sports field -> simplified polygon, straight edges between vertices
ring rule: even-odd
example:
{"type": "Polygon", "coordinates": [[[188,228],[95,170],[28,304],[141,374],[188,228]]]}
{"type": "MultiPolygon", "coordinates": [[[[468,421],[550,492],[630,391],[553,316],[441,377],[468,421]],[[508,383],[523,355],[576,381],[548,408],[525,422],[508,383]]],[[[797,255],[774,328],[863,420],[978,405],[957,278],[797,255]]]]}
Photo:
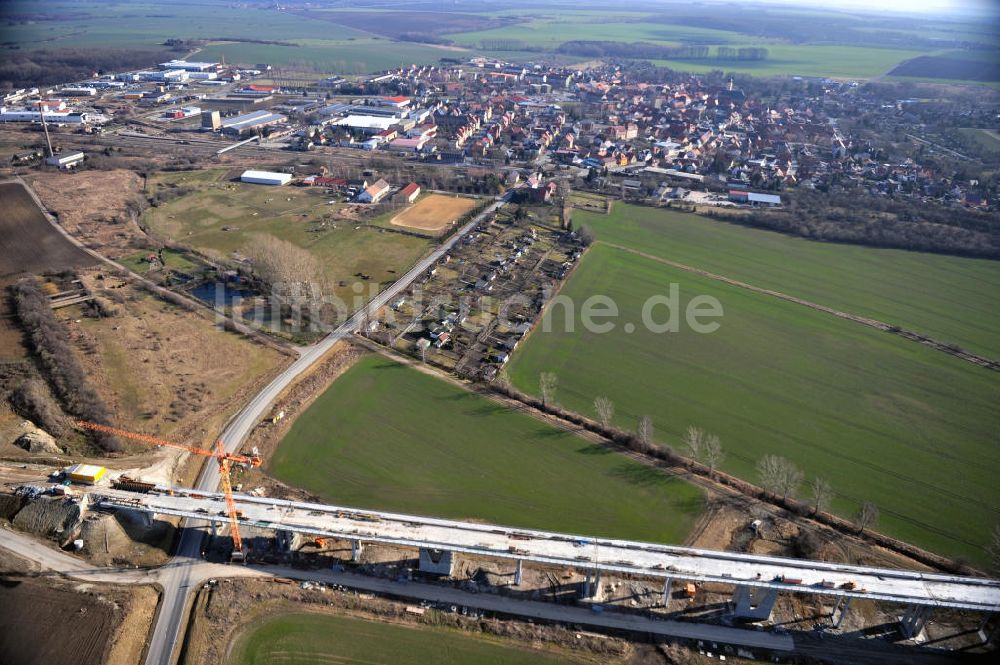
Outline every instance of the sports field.
{"type": "Polygon", "coordinates": [[[394,281],[428,250],[431,241],[367,226],[358,227],[350,221],[336,218],[338,207],[329,203],[323,193],[317,190],[289,187],[271,187],[229,181],[226,169],[158,174],[152,181],[154,192],[169,191],[169,185],[178,185],[185,193],[148,210],[143,220],[154,234],[224,258],[240,251],[258,234],[268,234],[291,242],[310,251],[321,263],[333,293],[350,305],[357,294],[352,289],[357,273],[368,274],[372,288],[394,281]]]}
{"type": "MultiPolygon", "coordinates": [[[[558,401],[570,409],[593,416],[593,398],[604,394],[616,402],[616,423],[633,431],[641,415],[652,416],[658,440],[676,445],[689,424],[718,434],[728,454],[723,469],[756,482],[755,462],[768,453],[786,456],[812,476],[825,476],[839,493],[833,509],[848,516],[866,499],[881,505],[883,531],[948,555],[964,555],[982,563],[990,528],[1000,520],[1000,491],[995,481],[1000,465],[995,451],[1000,422],[1000,378],[997,374],[912,342],[802,306],[734,287],[598,243],[590,250],[562,290],[577,306],[594,293],[612,297],[622,315],[611,333],[565,332],[561,308],[545,314],[554,324],[550,333],[538,328],[514,355],[510,370],[515,385],[535,394],[540,372],[553,371],[559,376],[558,401]],[[683,325],[679,333],[656,334],[640,324],[631,335],[623,323],[641,321],[639,313],[648,296],[665,293],[670,283],[678,283],[682,304],[701,293],[717,298],[725,309],[718,332],[700,335],[683,325]]],[[[667,314],[659,308],[655,319],[662,320],[667,314]]]]}
{"type": "Polygon", "coordinates": [[[574,224],[591,226],[599,239],[758,286],[779,291],[854,314],[871,317],[940,339],[999,360],[1000,356],[1000,261],[963,258],[898,250],[819,242],[713,220],[692,214],[616,203],[610,215],[574,210],[574,224]]]}
{"type": "Polygon", "coordinates": [[[578,533],[673,543],[682,542],[703,505],[699,489],[601,447],[419,371],[376,356],[368,356],[347,371],[298,418],[268,464],[268,472],[283,482],[309,490],[332,502],[354,506],[578,533]]]}
{"type": "Polygon", "coordinates": [[[490,665],[549,665],[592,662],[572,657],[564,651],[556,654],[526,647],[509,640],[486,637],[476,637],[456,631],[428,626],[413,627],[340,616],[304,613],[281,614],[251,625],[237,637],[227,660],[228,665],[327,665],[331,663],[357,663],[367,665],[490,665]]]}
{"type": "Polygon", "coordinates": [[[474,208],[477,202],[472,199],[436,194],[431,194],[422,198],[413,205],[392,218],[391,224],[436,233],[444,230],[465,213],[474,208]]]}

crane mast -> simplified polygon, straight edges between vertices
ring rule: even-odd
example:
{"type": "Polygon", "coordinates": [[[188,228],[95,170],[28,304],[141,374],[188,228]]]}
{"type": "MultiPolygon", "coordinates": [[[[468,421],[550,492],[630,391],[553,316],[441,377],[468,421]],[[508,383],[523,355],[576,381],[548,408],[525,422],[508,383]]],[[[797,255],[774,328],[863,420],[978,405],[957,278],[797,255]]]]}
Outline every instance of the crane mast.
{"type": "Polygon", "coordinates": [[[234,501],[230,475],[232,463],[257,467],[261,466],[261,458],[256,455],[249,456],[227,453],[221,439],[217,440],[214,451],[178,443],[164,439],[100,424],[84,421],[77,421],[76,425],[82,429],[97,431],[153,445],[164,446],[186,451],[197,455],[214,458],[219,466],[220,478],[230,523],[233,546],[232,560],[242,561],[244,556],[242,539],[239,528],[239,512],[234,501]]]}

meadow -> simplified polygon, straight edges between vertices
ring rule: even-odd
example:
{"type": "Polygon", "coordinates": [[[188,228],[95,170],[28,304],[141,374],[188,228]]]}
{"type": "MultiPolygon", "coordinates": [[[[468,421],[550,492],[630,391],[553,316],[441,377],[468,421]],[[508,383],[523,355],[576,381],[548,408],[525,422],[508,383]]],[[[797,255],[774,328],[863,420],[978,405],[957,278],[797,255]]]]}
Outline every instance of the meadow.
{"type": "Polygon", "coordinates": [[[294,663],[302,665],[352,662],[369,664],[420,665],[427,663],[442,665],[492,665],[498,663],[509,665],[548,665],[590,662],[575,658],[564,652],[558,654],[528,648],[511,640],[474,636],[456,631],[426,626],[414,627],[333,615],[296,612],[273,616],[250,625],[237,636],[227,661],[231,665],[264,665],[294,663]]]}
{"type": "Polygon", "coordinates": [[[223,258],[243,249],[256,234],[269,234],[303,247],[319,259],[334,295],[350,305],[357,294],[352,290],[358,272],[368,276],[372,285],[383,285],[394,281],[429,249],[431,241],[409,235],[393,233],[335,218],[336,208],[320,190],[291,187],[272,187],[234,182],[227,179],[227,170],[220,169],[187,173],[181,172],[158,174],[152,180],[153,192],[169,191],[169,185],[180,186],[185,193],[147,211],[143,221],[153,233],[223,258]]]}
{"type": "Polygon", "coordinates": [[[640,416],[652,416],[657,440],[676,446],[689,424],[719,435],[728,454],[722,469],[756,482],[755,464],[765,453],[786,456],[812,477],[827,477],[838,493],[832,509],[849,517],[864,500],[880,505],[882,531],[947,555],[961,555],[982,563],[990,529],[1000,520],[1000,494],[994,481],[1000,466],[994,453],[999,422],[1000,384],[996,374],[920,345],[802,306],[740,289],[599,243],[590,249],[561,292],[579,306],[590,295],[605,294],[616,302],[622,317],[613,332],[566,331],[562,306],[547,311],[551,332],[538,327],[514,355],[509,371],[515,386],[536,394],[541,371],[559,375],[557,401],[565,407],[592,416],[595,396],[606,395],[616,403],[616,424],[633,431],[640,416]],[[679,284],[682,304],[701,294],[717,298],[724,308],[720,329],[712,334],[699,334],[684,325],[678,333],[658,334],[639,324],[631,334],[622,322],[640,322],[639,313],[648,296],[665,293],[669,283],[679,284]]]}
{"type": "Polygon", "coordinates": [[[592,227],[599,239],[765,288],[779,291],[837,309],[904,327],[1000,360],[1000,262],[898,250],[819,242],[732,224],[682,212],[616,203],[610,215],[574,210],[574,224],[592,227]]]}
{"type": "Polygon", "coordinates": [[[377,356],[367,356],[334,382],[295,422],[267,466],[268,473],[285,483],[314,492],[325,500],[344,505],[472,520],[574,533],[672,543],[682,543],[703,506],[702,492],[692,485],[631,460],[622,455],[417,370],[377,356]]]}

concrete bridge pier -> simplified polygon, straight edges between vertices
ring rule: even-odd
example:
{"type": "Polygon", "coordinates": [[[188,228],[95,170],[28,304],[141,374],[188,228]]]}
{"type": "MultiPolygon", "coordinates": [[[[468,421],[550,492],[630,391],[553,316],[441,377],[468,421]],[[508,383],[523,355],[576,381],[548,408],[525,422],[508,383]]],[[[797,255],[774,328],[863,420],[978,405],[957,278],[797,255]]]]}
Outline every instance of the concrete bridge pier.
{"type": "Polygon", "coordinates": [[[212,521],[209,523],[210,527],[210,534],[213,539],[218,536],[218,524],[216,521],[212,521]]]}
{"type": "Polygon", "coordinates": [[[600,598],[602,590],[601,570],[597,569],[595,573],[595,577],[592,597],[596,599],[600,598]]]}
{"type": "Polygon", "coordinates": [[[900,621],[901,632],[906,639],[912,639],[917,637],[922,632],[930,613],[930,606],[910,605],[907,609],[900,621]]]}
{"type": "Polygon", "coordinates": [[[419,548],[419,568],[421,571],[444,576],[451,576],[454,571],[455,559],[453,551],[440,549],[419,548]]]}
{"type": "Polygon", "coordinates": [[[670,577],[664,579],[664,584],[662,594],[662,603],[664,608],[667,609],[669,605],[670,599],[670,593],[672,581],[670,577]]]}
{"type": "Polygon", "coordinates": [[[760,621],[769,619],[777,598],[778,590],[771,588],[758,588],[741,585],[736,587],[733,598],[735,617],[760,621]]]}
{"type": "Polygon", "coordinates": [[[834,628],[839,628],[842,622],[848,613],[852,597],[839,597],[833,610],[831,613],[831,621],[834,628]]]}
{"type": "Polygon", "coordinates": [[[985,614],[980,624],[978,631],[982,645],[989,645],[993,640],[1000,628],[1000,621],[994,623],[993,629],[989,629],[989,622],[993,615],[991,614],[985,614]]]}
{"type": "Polygon", "coordinates": [[[522,583],[523,571],[523,559],[517,559],[513,585],[518,586],[522,583]]]}
{"type": "Polygon", "coordinates": [[[351,562],[359,562],[363,551],[363,545],[361,541],[354,538],[351,542],[351,562]]]}

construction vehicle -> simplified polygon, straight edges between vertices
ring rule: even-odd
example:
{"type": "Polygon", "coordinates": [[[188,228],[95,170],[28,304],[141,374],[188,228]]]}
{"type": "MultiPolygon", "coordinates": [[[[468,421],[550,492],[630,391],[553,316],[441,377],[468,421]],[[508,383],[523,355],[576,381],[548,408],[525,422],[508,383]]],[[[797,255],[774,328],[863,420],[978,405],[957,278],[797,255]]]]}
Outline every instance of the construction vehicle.
{"type": "Polygon", "coordinates": [[[77,428],[102,432],[152,445],[169,447],[186,451],[198,455],[214,458],[219,466],[220,478],[230,523],[233,548],[231,560],[243,563],[245,557],[239,526],[239,520],[244,514],[236,508],[232,493],[233,493],[230,474],[232,464],[243,464],[252,467],[259,467],[263,460],[257,455],[248,456],[227,453],[221,439],[217,441],[214,451],[178,443],[146,435],[86,421],[76,421],[77,428]]]}

